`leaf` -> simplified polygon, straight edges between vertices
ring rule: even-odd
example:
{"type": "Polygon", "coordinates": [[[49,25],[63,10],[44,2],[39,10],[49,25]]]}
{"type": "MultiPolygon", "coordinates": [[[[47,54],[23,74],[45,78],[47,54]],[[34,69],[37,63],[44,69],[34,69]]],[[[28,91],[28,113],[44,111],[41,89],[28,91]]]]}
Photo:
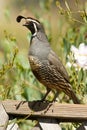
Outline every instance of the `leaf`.
{"type": "Polygon", "coordinates": [[[41,100],[43,96],[40,91],[39,91],[36,89],[29,87],[25,87],[24,90],[23,96],[25,97],[27,101],[40,100],[41,100]]]}
{"type": "Polygon", "coordinates": [[[17,63],[23,67],[25,69],[29,69],[30,67],[29,68],[29,63],[28,59],[24,53],[22,52],[21,52],[17,55],[16,59],[16,63],[17,63]]]}
{"type": "Polygon", "coordinates": [[[65,1],[66,8],[67,8],[69,12],[70,10],[70,8],[67,2],[68,1],[65,1]]]}
{"type": "Polygon", "coordinates": [[[78,71],[78,87],[81,82],[83,78],[83,69],[80,69],[79,73],[78,71]]]}

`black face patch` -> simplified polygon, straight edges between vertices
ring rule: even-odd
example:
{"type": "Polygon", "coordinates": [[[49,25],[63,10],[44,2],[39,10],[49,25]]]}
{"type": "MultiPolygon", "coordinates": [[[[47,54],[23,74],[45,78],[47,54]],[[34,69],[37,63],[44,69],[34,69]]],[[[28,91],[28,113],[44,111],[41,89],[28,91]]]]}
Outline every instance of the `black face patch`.
{"type": "Polygon", "coordinates": [[[32,34],[36,33],[35,32],[34,24],[31,20],[27,26],[27,29],[28,27],[32,34]]]}

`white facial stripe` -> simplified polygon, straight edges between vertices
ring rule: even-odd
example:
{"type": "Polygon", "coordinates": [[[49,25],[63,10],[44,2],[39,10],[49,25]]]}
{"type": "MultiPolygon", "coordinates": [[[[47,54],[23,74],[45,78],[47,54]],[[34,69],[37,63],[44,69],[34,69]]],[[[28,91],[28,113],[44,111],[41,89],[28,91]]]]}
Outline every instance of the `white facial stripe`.
{"type": "Polygon", "coordinates": [[[32,35],[35,36],[37,35],[37,28],[35,23],[33,23],[35,31],[36,32],[32,35]]]}
{"type": "Polygon", "coordinates": [[[39,24],[37,21],[29,18],[30,19],[26,19],[33,22],[37,24],[39,24]]]}
{"type": "Polygon", "coordinates": [[[37,28],[35,23],[33,23],[35,31],[36,32],[37,32],[37,28]]]}

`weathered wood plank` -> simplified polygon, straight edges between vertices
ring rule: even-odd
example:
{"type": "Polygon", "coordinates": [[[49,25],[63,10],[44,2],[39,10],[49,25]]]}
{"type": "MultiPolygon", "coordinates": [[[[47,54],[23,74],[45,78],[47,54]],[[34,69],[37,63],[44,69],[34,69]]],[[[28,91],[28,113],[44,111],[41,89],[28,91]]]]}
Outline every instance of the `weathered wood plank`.
{"type": "Polygon", "coordinates": [[[34,126],[32,130],[42,130],[42,128],[40,126],[39,121],[38,123],[35,127],[34,126]]]}
{"type": "Polygon", "coordinates": [[[28,102],[20,103],[20,101],[9,100],[7,101],[2,101],[3,104],[5,108],[7,113],[10,114],[25,115],[30,115],[32,117],[36,117],[34,116],[41,117],[48,117],[57,118],[62,120],[66,119],[64,120],[73,121],[71,120],[76,121],[87,121],[87,105],[77,104],[66,104],[52,103],[54,104],[48,103],[44,103],[36,102],[38,103],[32,102],[28,102]],[[31,109],[32,107],[33,105],[33,110],[31,109]]]}
{"type": "Polygon", "coordinates": [[[32,129],[33,130],[43,130],[39,127],[37,126],[32,129]]]}
{"type": "Polygon", "coordinates": [[[59,127],[58,123],[56,119],[48,118],[50,119],[43,117],[45,118],[40,118],[36,119],[38,120],[38,124],[31,130],[49,130],[50,127],[50,130],[61,130],[60,125],[59,127]]]}
{"type": "Polygon", "coordinates": [[[2,104],[0,102],[0,130],[6,130],[6,129],[8,122],[9,118],[2,104]]]}
{"type": "Polygon", "coordinates": [[[10,123],[12,124],[9,124],[6,130],[20,130],[18,124],[14,123],[10,123]]]}
{"type": "Polygon", "coordinates": [[[41,125],[42,130],[49,130],[50,127],[50,130],[61,130],[61,128],[58,124],[57,120],[55,119],[49,118],[51,119],[42,118],[44,119],[38,119],[39,121],[40,127],[41,125]]]}

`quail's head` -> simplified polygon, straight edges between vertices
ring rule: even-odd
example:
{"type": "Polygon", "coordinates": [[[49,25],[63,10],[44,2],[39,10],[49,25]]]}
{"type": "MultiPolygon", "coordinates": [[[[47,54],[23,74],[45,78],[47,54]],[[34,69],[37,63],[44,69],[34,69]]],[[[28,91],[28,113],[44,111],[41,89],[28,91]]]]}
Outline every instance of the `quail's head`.
{"type": "Polygon", "coordinates": [[[18,16],[16,20],[18,21],[16,22],[20,22],[23,18],[24,20],[24,24],[22,25],[26,27],[31,31],[32,35],[35,35],[37,32],[42,31],[43,33],[44,29],[43,26],[39,21],[35,19],[30,17],[18,16]]]}

